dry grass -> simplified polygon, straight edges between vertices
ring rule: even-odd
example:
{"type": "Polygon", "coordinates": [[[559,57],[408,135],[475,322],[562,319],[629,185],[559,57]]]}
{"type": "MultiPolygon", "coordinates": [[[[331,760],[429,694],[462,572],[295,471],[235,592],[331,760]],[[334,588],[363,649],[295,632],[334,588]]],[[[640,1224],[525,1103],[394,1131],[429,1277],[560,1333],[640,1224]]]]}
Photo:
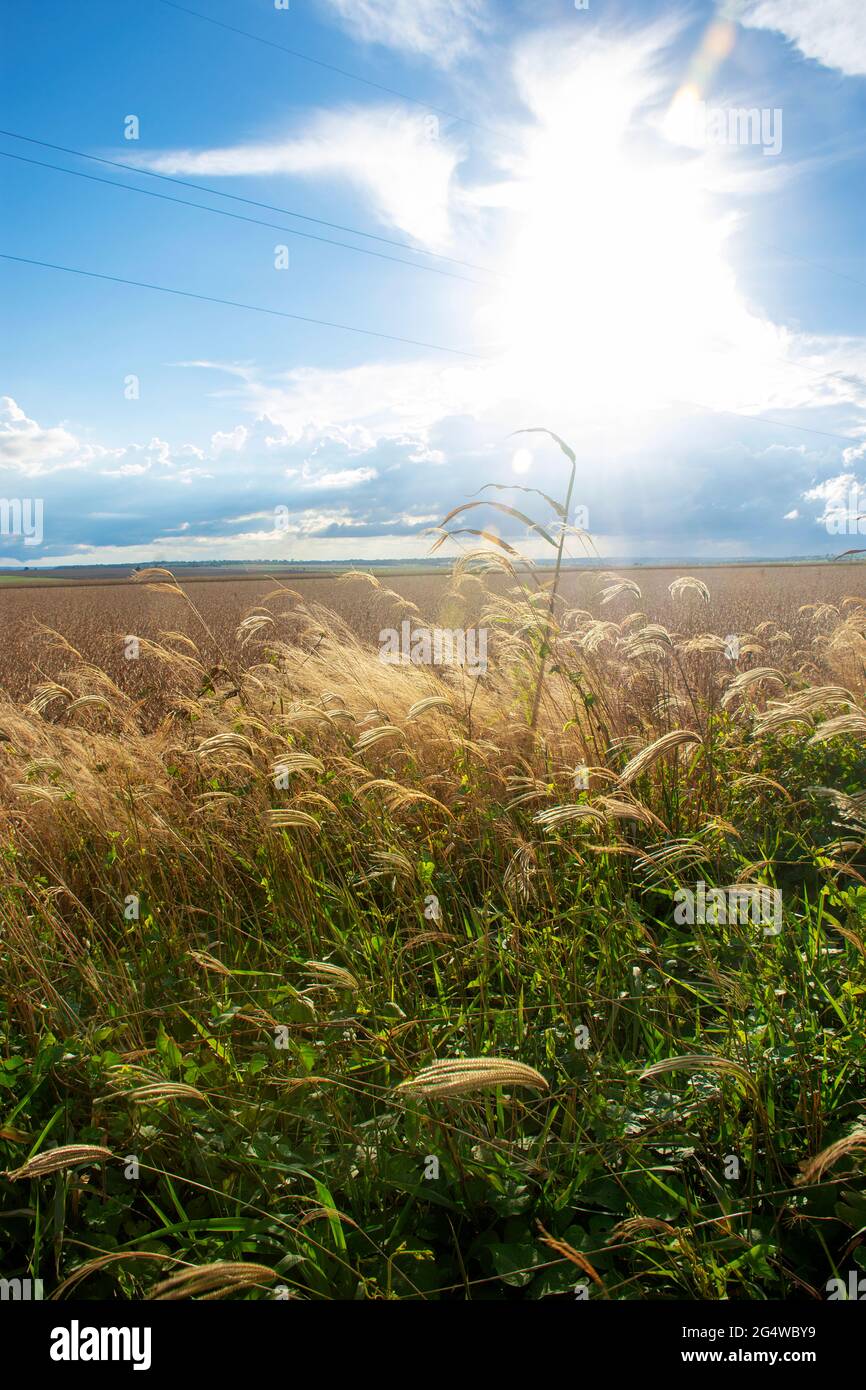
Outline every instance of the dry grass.
{"type": "MultiPolygon", "coordinates": [[[[833,1272],[823,1234],[789,1248],[781,1217],[802,1195],[798,1166],[821,1181],[839,1154],[859,1154],[863,1074],[864,669],[866,602],[850,595],[854,572],[768,570],[777,603],[739,571],[702,572],[707,591],[664,574],[566,576],[553,608],[506,565],[462,560],[450,582],[412,578],[400,596],[373,578],[263,585],[250,615],[235,612],[241,585],[178,586],[162,573],[127,590],[0,595],[23,625],[4,655],[0,709],[0,885],[4,1044],[13,1096],[38,1156],[16,1153],[10,1178],[62,1173],[71,1151],[139,1156],[140,1187],[108,1166],[102,1195],[63,1188],[38,1240],[51,1243],[59,1219],[102,1248],[153,1241],[199,1267],[153,1288],[145,1266],[93,1260],[86,1276],[104,1295],[247,1296],[275,1271],[302,1296],[440,1297],[494,1276],[536,1298],[568,1291],[575,1262],[610,1296],[784,1296],[795,1258],[816,1286],[833,1272]],[[741,926],[673,926],[672,892],[694,881],[783,887],[787,929],[771,945],[741,926]],[[380,663],[374,635],[406,618],[452,626],[489,627],[489,672],[380,663]],[[540,1219],[559,1264],[537,1280],[520,1265],[540,1219]],[[775,1224],[762,1267],[743,1261],[754,1219],[768,1209],[775,1224]],[[659,1264],[642,1251],[676,1217],[692,1227],[659,1264]],[[729,1201],[721,1172],[727,1153],[740,1153],[750,1184],[729,1201]],[[422,1168],[432,1154],[449,1174],[431,1208],[422,1168]],[[551,644],[534,728],[541,631],[551,644]],[[143,639],[137,661],[122,657],[123,629],[143,639]],[[33,604],[66,636],[31,630],[33,604]],[[575,791],[575,768],[589,768],[589,790],[575,791]],[[628,1228],[631,1238],[610,1252],[610,1231],[628,1228]],[[236,1278],[230,1260],[264,1260],[236,1278]],[[728,634],[740,636],[740,658],[725,655],[728,634]]],[[[851,1196],[821,1189],[805,1215],[820,1225],[837,1196],[853,1223],[851,1196]]],[[[76,1274],[71,1244],[57,1283],[76,1274]]],[[[7,1265],[26,1249],[11,1237],[7,1265]]]]}

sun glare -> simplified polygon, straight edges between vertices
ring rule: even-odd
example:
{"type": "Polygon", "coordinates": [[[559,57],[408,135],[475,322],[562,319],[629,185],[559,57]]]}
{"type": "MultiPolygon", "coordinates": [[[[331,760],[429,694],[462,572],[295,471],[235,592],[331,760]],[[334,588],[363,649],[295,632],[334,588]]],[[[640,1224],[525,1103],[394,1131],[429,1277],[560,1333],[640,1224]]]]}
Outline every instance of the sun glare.
{"type": "Polygon", "coordinates": [[[697,160],[713,157],[675,144],[663,124],[640,120],[647,79],[598,53],[549,83],[536,111],[537,122],[516,175],[522,206],[520,226],[504,267],[506,283],[492,326],[513,385],[556,407],[566,403],[572,411],[625,414],[682,399],[716,405],[745,398],[754,387],[754,354],[779,353],[776,330],[749,312],[724,254],[730,223],[715,207],[699,176],[697,160]]]}

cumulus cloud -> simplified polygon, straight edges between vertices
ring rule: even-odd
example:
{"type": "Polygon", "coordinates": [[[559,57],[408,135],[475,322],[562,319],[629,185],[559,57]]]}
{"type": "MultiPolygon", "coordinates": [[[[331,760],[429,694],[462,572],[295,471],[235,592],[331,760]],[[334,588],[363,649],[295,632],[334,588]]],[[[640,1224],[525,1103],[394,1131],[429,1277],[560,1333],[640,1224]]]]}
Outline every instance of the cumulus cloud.
{"type": "Polygon", "coordinates": [[[115,449],[91,447],[91,467],[69,468],[70,461],[82,457],[81,443],[70,431],[32,421],[12,398],[3,399],[0,425],[12,439],[0,461],[0,495],[15,498],[37,490],[44,513],[44,541],[25,551],[25,535],[0,529],[0,563],[81,563],[87,560],[140,562],[157,559],[289,557],[291,546],[316,542],[315,558],[322,558],[321,543],[384,538],[385,551],[398,554],[423,547],[416,537],[439,511],[436,486],[425,479],[437,454],[424,432],[399,429],[393,434],[352,433],[299,420],[292,432],[267,414],[212,434],[205,447],[189,442],[174,444],[160,438],[115,449]],[[29,477],[39,476],[38,487],[22,485],[22,439],[28,443],[23,461],[29,477]]]}
{"type": "MultiPolygon", "coordinates": [[[[302,417],[300,401],[293,399],[286,413],[291,429],[265,413],[213,435],[205,447],[156,439],[110,452],[112,465],[56,472],[39,480],[45,506],[44,545],[26,550],[7,536],[0,540],[1,560],[28,564],[195,559],[303,559],[423,556],[430,549],[427,529],[489,481],[508,481],[514,444],[507,430],[530,422],[527,405],[514,404],[509,418],[502,402],[461,414],[430,413],[425,422],[409,428],[397,417],[377,431],[324,427],[302,417]]],[[[581,467],[577,504],[588,509],[590,530],[603,554],[622,556],[730,556],[815,553],[822,548],[818,525],[843,507],[854,472],[840,472],[841,446],[826,442],[781,447],[767,443],[765,424],[734,418],[673,412],[654,415],[650,432],[641,416],[601,435],[592,421],[555,420],[576,448],[581,467]]],[[[554,446],[541,438],[531,442],[525,482],[552,495],[562,494],[563,462],[554,446]]],[[[496,517],[493,523],[535,557],[544,554],[542,543],[528,544],[522,527],[496,517]]],[[[0,495],[22,490],[9,485],[12,469],[0,469],[0,495]]],[[[28,417],[11,401],[5,411],[20,422],[28,417]]],[[[338,396],[339,373],[333,373],[328,389],[338,396]]],[[[29,422],[45,435],[52,430],[29,422]]]]}
{"type": "Polygon", "coordinates": [[[211,437],[211,449],[215,456],[224,451],[230,451],[237,452],[242,450],[247,441],[248,431],[244,425],[238,425],[233,430],[225,432],[215,432],[211,437]]]}
{"type": "Polygon", "coordinates": [[[862,534],[865,528],[861,523],[866,520],[866,492],[854,473],[847,472],[834,475],[804,493],[804,500],[822,502],[823,511],[814,520],[832,534],[844,534],[851,531],[862,534]]]}
{"type": "Polygon", "coordinates": [[[804,56],[850,76],[866,75],[866,7],[858,0],[732,0],[728,7],[729,14],[745,26],[779,32],[798,48],[804,56]]]}
{"type": "Polygon", "coordinates": [[[0,399],[0,469],[9,469],[27,477],[37,477],[63,469],[82,468],[95,457],[106,452],[83,446],[73,434],[62,425],[45,428],[29,418],[11,397],[3,395],[0,399]]]}

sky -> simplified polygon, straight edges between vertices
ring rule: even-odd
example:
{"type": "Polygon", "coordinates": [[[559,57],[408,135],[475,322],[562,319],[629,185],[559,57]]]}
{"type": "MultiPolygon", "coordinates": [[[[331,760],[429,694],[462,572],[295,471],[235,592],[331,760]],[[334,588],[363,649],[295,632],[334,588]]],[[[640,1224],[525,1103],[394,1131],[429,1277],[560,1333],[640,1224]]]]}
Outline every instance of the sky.
{"type": "MultiPolygon", "coordinates": [[[[857,545],[866,489],[866,5],[860,0],[691,0],[212,0],[14,4],[0,0],[0,565],[423,558],[444,515],[492,482],[515,490],[480,494],[549,520],[544,494],[563,497],[569,465],[539,426],[563,436],[577,454],[576,505],[600,556],[707,560],[835,554],[857,545]]],[[[546,543],[504,514],[478,508],[459,524],[494,533],[539,559],[546,543]]]]}

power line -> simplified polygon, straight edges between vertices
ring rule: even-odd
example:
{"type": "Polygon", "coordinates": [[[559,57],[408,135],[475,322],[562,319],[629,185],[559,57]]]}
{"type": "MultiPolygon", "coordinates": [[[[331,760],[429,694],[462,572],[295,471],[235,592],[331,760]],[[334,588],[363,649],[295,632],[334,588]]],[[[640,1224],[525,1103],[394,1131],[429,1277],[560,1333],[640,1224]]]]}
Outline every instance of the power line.
{"type": "MultiPolygon", "coordinates": [[[[761,354],[760,360],[769,363],[778,363],[784,366],[808,372],[823,381],[836,384],[840,381],[855,374],[840,367],[827,371],[793,359],[776,355],[761,354]]],[[[858,374],[862,377],[862,373],[858,374]]]]}
{"type": "Polygon", "coordinates": [[[712,407],[690,401],[682,401],[678,403],[713,414],[724,414],[750,421],[757,421],[785,429],[791,429],[837,440],[856,445],[863,444],[866,439],[848,436],[776,420],[760,415],[753,415],[717,407],[712,407]]]}
{"type": "MultiPolygon", "coordinates": [[[[277,49],[297,58],[382,91],[425,109],[448,117],[458,122],[512,141],[514,137],[507,132],[473,121],[466,117],[423,101],[408,94],[391,88],[288,47],[178,4],[175,0],[157,0],[167,7],[262,44],[277,49]]],[[[866,288],[866,282],[855,277],[801,255],[765,242],[756,242],[770,250],[837,277],[866,288]]]]}
{"type": "Polygon", "coordinates": [[[364,77],[359,74],[326,62],[303,52],[289,47],[191,9],[172,0],[157,1],[177,11],[233,33],[285,53],[295,58],[362,84],[476,129],[500,135],[504,133],[457,113],[421,100],[406,93],[364,77]]]}
{"type": "Polygon", "coordinates": [[[486,283],[442,268],[409,261],[367,248],[356,246],[312,233],[295,230],[275,223],[222,209],[208,207],[186,199],[148,189],[144,189],[81,171],[71,169],[0,150],[0,156],[98,183],[133,193],[169,201],[204,212],[265,227],[270,227],[296,237],[312,240],[387,261],[413,269],[457,279],[481,287],[486,287],[486,283]]]}
{"type": "Polygon", "coordinates": [[[409,243],[363,231],[348,225],[340,224],[214,188],[119,161],[97,156],[8,130],[0,129],[0,135],[22,141],[133,173],[195,190],[216,197],[220,197],[269,211],[275,212],[387,245],[491,275],[497,273],[484,266],[413,246],[409,243]]]}
{"type": "MultiPolygon", "coordinates": [[[[0,156],[119,189],[177,203],[178,205],[260,226],[276,229],[291,235],[371,256],[414,269],[439,274],[481,287],[487,287],[486,283],[436,267],[427,266],[310,233],[306,233],[271,222],[203,205],[187,200],[111,180],[0,150],[0,156]]],[[[827,382],[847,375],[843,369],[837,368],[829,372],[792,359],[773,356],[764,360],[778,361],[781,365],[806,371],[827,382]]]]}
{"type": "MultiPolygon", "coordinates": [[[[168,175],[127,163],[98,156],[70,147],[66,147],[17,132],[0,129],[0,135],[29,143],[135,174],[156,179],[200,192],[284,215],[408,251],[412,254],[440,260],[501,279],[499,272],[480,264],[413,246],[409,243],[364,231],[346,224],[341,224],[249,198],[195,182],[168,175]]],[[[755,244],[866,289],[866,282],[812,259],[766,242],[755,240],[755,244]]],[[[50,169],[58,166],[44,165],[50,169]]]]}
{"type": "MultiPolygon", "coordinates": [[[[310,233],[306,233],[271,222],[202,205],[194,202],[92,175],[0,150],[0,156],[128,191],[171,201],[184,206],[264,227],[269,227],[296,236],[372,256],[406,266],[455,278],[480,287],[486,287],[487,283],[438,268],[408,261],[310,233]]],[[[0,134],[79,157],[99,162],[134,173],[141,173],[218,196],[233,198],[237,196],[186,181],[172,178],[117,161],[103,159],[69,147],[63,147],[20,134],[0,129],[0,134]]],[[[772,360],[784,365],[807,371],[827,381],[845,377],[844,368],[834,368],[829,372],[792,359],[773,356],[772,360]]],[[[863,283],[798,255],[795,258],[832,274],[837,274],[858,284],[863,283]]],[[[386,238],[374,237],[372,239],[416,251],[407,243],[393,242],[386,238]]],[[[486,267],[474,266],[484,273],[502,279],[495,271],[486,267]]],[[[439,257],[452,263],[470,266],[474,264],[447,257],[439,257]]],[[[242,202],[266,208],[270,205],[256,203],[252,200],[237,198],[242,202]]],[[[373,236],[350,228],[344,228],[356,235],[366,237],[373,236]]],[[[285,211],[287,215],[304,218],[304,214],[285,211]]],[[[323,223],[343,230],[340,224],[323,223]]],[[[305,220],[322,223],[322,219],[309,218],[305,220]]],[[[420,254],[436,257],[437,253],[424,252],[420,254]]],[[[769,248],[794,256],[781,248],[769,248]]]]}
{"type": "Polygon", "coordinates": [[[750,239],[754,245],[759,245],[772,252],[797,261],[866,289],[866,282],[839,270],[817,262],[807,257],[778,246],[753,237],[750,233],[750,239]]]}
{"type": "MultiPolygon", "coordinates": [[[[489,356],[425,341],[413,339],[289,312],[141,281],[0,252],[0,259],[154,291],[293,320],[323,327],[327,327],[410,346],[434,350],[477,360],[490,361],[489,356]]],[[[863,444],[863,439],[776,420],[757,414],[753,415],[721,408],[716,408],[689,401],[680,401],[683,405],[712,414],[725,414],[751,422],[761,422],[775,427],[813,434],[855,445],[863,444]]]]}
{"type": "Polygon", "coordinates": [[[767,357],[763,360],[770,361],[776,361],[786,366],[794,367],[800,370],[809,372],[822,380],[832,382],[838,379],[843,379],[855,374],[841,367],[835,368],[828,371],[789,358],[774,356],[773,358],[767,357]]]}
{"type": "Polygon", "coordinates": [[[336,329],[405,345],[434,350],[479,360],[486,360],[479,354],[464,350],[321,319],[184,290],[57,264],[0,252],[0,259],[46,268],[104,281],[157,291],[164,293],[288,319],[309,324],[336,329]]]}

